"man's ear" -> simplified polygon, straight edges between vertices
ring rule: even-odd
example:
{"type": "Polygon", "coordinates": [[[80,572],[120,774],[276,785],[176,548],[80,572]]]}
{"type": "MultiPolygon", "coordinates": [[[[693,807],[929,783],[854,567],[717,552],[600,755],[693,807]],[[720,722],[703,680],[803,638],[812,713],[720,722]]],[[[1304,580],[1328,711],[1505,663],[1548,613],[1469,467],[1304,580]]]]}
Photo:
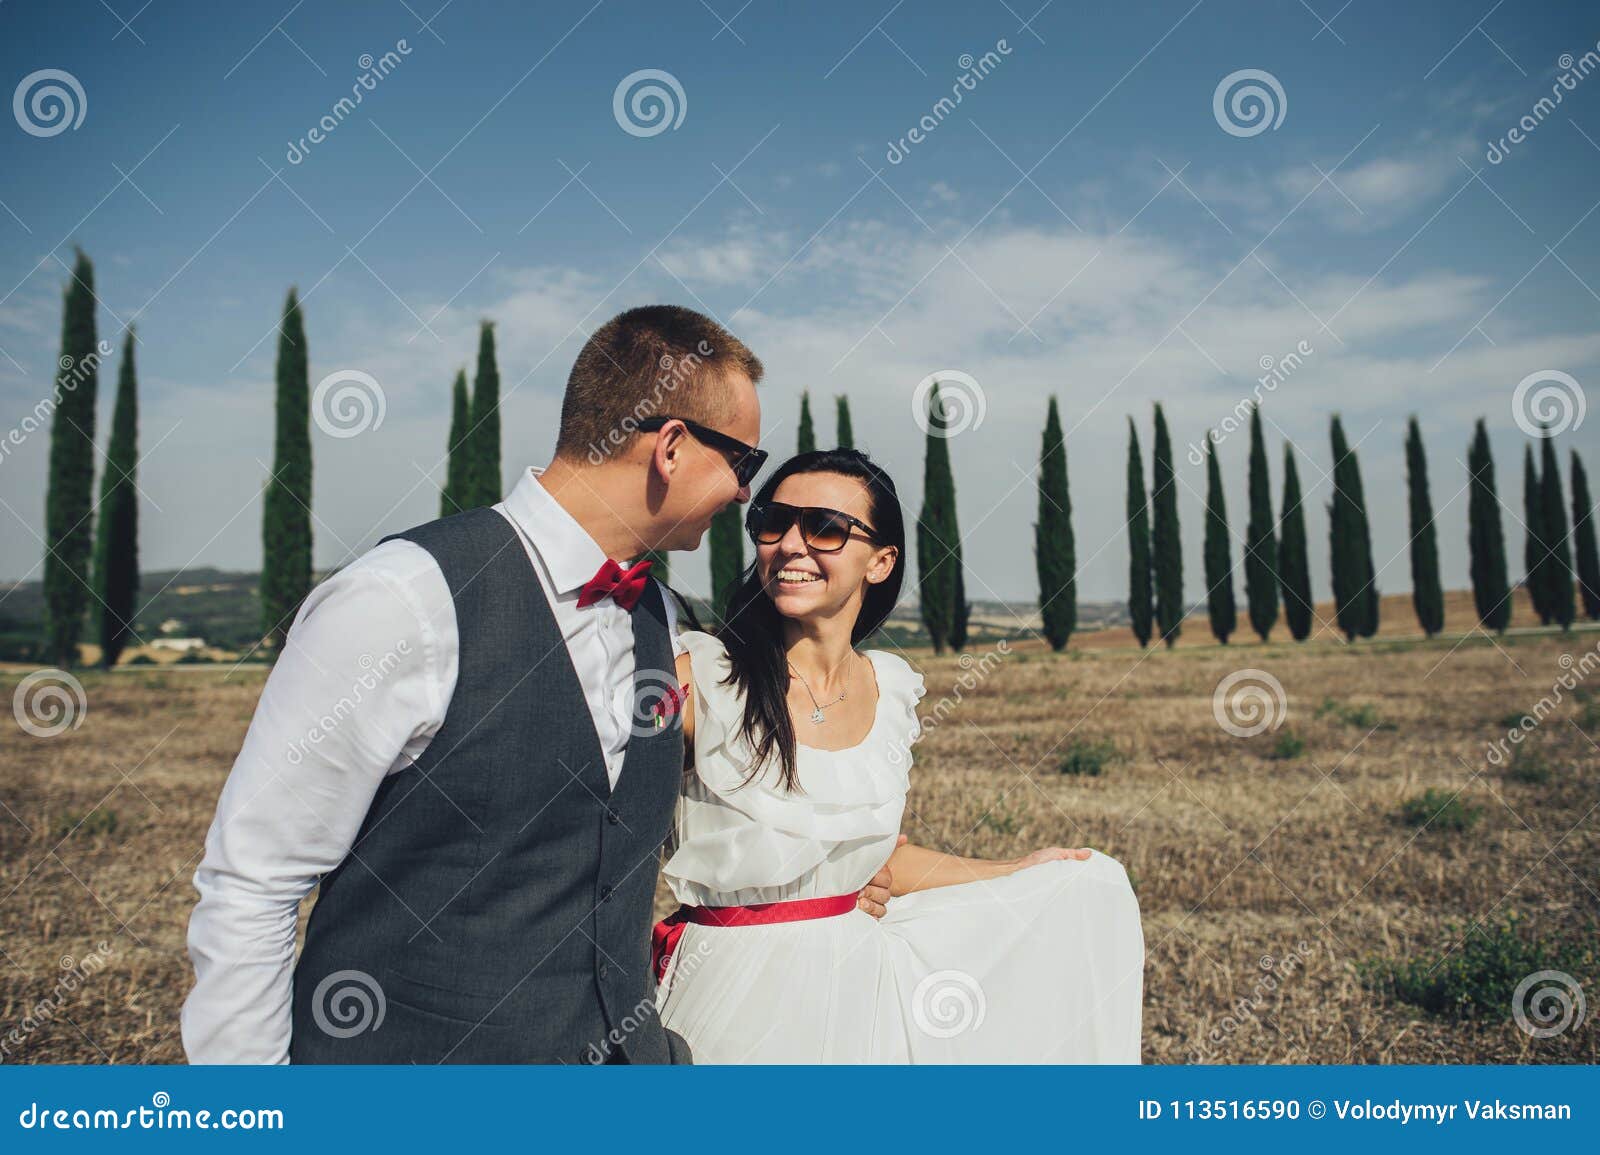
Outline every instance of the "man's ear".
{"type": "Polygon", "coordinates": [[[669,424],[656,434],[651,454],[651,463],[654,470],[663,480],[669,480],[681,461],[685,431],[681,425],[669,424]]]}

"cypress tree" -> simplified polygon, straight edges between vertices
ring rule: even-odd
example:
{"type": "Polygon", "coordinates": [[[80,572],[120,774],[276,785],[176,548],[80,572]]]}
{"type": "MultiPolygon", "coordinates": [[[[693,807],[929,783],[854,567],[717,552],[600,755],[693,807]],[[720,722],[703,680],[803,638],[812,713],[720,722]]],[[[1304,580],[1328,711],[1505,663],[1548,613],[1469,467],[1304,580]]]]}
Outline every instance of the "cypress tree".
{"type": "Polygon", "coordinates": [[[1035,525],[1035,547],[1042,629],[1053,650],[1060,651],[1066,646],[1076,623],[1075,580],[1075,544],[1071,521],[1071,508],[1065,446],[1056,397],[1049,398],[1046,424],[1042,437],[1038,485],[1038,516],[1035,525]]]}
{"type": "Polygon", "coordinates": [[[264,496],[263,531],[263,563],[260,584],[263,634],[273,646],[279,647],[312,583],[312,533],[310,510],[312,491],[312,464],[309,425],[308,353],[302,314],[295,289],[290,289],[284,309],[277,354],[274,465],[264,496]]]}
{"type": "Polygon", "coordinates": [[[669,551],[661,550],[648,550],[641,554],[638,560],[648,560],[653,563],[650,575],[664,586],[669,583],[670,575],[669,551]]]}
{"type": "Polygon", "coordinates": [[[1584,613],[1591,620],[1600,619],[1600,552],[1597,547],[1592,504],[1587,482],[1586,472],[1575,449],[1572,454],[1572,508],[1574,531],[1576,574],[1584,613]]]}
{"type": "Polygon", "coordinates": [[[1417,419],[1414,415],[1409,421],[1406,445],[1407,476],[1411,535],[1410,554],[1414,605],[1418,620],[1428,638],[1437,634],[1443,626],[1444,607],[1426,459],[1417,419]]]}
{"type": "Polygon", "coordinates": [[[713,616],[720,620],[726,607],[728,597],[740,580],[744,568],[743,553],[744,528],[743,521],[743,508],[738,502],[733,502],[715,515],[711,523],[709,535],[713,616]]]}
{"type": "Polygon", "coordinates": [[[1277,571],[1282,594],[1285,619],[1293,638],[1303,642],[1311,633],[1314,616],[1310,581],[1303,499],[1292,446],[1286,442],[1284,448],[1284,484],[1278,546],[1277,571]]]}
{"type": "Polygon", "coordinates": [[[1565,630],[1569,629],[1574,619],[1574,597],[1572,564],[1566,514],[1553,435],[1542,439],[1541,454],[1541,525],[1546,551],[1542,564],[1546,600],[1552,619],[1565,630]]]}
{"type": "Polygon", "coordinates": [[[956,519],[954,485],[945,430],[945,410],[935,381],[929,399],[927,434],[925,440],[924,498],[917,525],[920,615],[937,654],[942,654],[955,629],[960,582],[959,533],[956,519]]]}
{"type": "Polygon", "coordinates": [[[447,445],[448,456],[446,485],[441,494],[440,517],[448,516],[472,507],[471,498],[475,491],[475,484],[470,447],[471,409],[465,371],[459,370],[452,387],[452,415],[447,445]]]}
{"type": "Polygon", "coordinates": [[[816,450],[816,443],[814,427],[809,401],[809,391],[802,391],[797,450],[798,453],[808,453],[816,450]]]}
{"type": "Polygon", "coordinates": [[[1551,622],[1551,609],[1547,597],[1547,586],[1543,574],[1543,560],[1547,554],[1542,522],[1543,516],[1542,491],[1531,445],[1526,445],[1524,463],[1524,493],[1525,540],[1524,555],[1525,575],[1524,584],[1535,612],[1544,626],[1551,622]]]}
{"type": "Polygon", "coordinates": [[[1129,542],[1129,612],[1131,628],[1141,648],[1145,647],[1151,638],[1153,617],[1152,588],[1151,537],[1141,453],[1134,421],[1130,416],[1126,495],[1126,519],[1129,542]]]}
{"type": "Polygon", "coordinates": [[[1378,623],[1378,598],[1362,484],[1357,459],[1347,443],[1339,417],[1335,415],[1331,423],[1334,493],[1330,508],[1330,547],[1334,597],[1339,625],[1349,640],[1375,634],[1378,623]]]}
{"type": "Polygon", "coordinates": [[[1493,462],[1484,420],[1477,420],[1474,438],[1468,452],[1470,480],[1469,509],[1469,540],[1470,570],[1477,616],[1485,628],[1503,632],[1511,619],[1511,595],[1499,500],[1497,496],[1493,462]]]}
{"type": "Polygon", "coordinates": [[[1270,481],[1259,406],[1252,407],[1248,484],[1250,513],[1246,534],[1245,572],[1249,615],[1252,628],[1263,642],[1267,641],[1278,614],[1278,580],[1276,570],[1276,547],[1270,491],[1270,481]]]}
{"type": "Polygon", "coordinates": [[[55,409],[51,427],[46,505],[46,549],[43,572],[47,651],[56,667],[76,665],[86,609],[91,590],[93,538],[92,525],[99,350],[97,346],[92,264],[86,255],[78,249],[72,278],[64,294],[61,351],[54,393],[55,409]]]}
{"type": "Polygon", "coordinates": [[[133,332],[126,335],[117,389],[106,465],[102,480],[95,554],[95,583],[99,614],[99,640],[102,652],[101,665],[108,669],[114,666],[133,631],[136,598],[139,586],[137,538],[137,492],[135,478],[137,459],[137,394],[133,332]]]}
{"type": "Polygon", "coordinates": [[[1161,406],[1157,402],[1154,412],[1155,435],[1152,473],[1153,535],[1153,554],[1156,596],[1156,618],[1164,642],[1170,648],[1179,636],[1184,615],[1181,542],[1179,528],[1175,474],[1173,469],[1170,437],[1161,406]]]}
{"type": "Polygon", "coordinates": [[[971,606],[965,596],[964,569],[959,540],[954,559],[954,599],[952,620],[949,637],[950,646],[953,651],[965,650],[968,641],[971,606]]]}
{"type": "Polygon", "coordinates": [[[1204,571],[1207,590],[1207,601],[1211,630],[1220,643],[1225,645],[1237,626],[1237,614],[1232,582],[1232,571],[1225,501],[1214,442],[1207,439],[1207,482],[1204,539],[1204,571]]]}
{"type": "Polygon", "coordinates": [[[487,320],[481,323],[480,341],[471,407],[472,426],[469,434],[474,482],[472,500],[465,504],[467,508],[495,505],[503,498],[501,462],[501,429],[499,409],[499,377],[496,360],[493,324],[487,320]]]}
{"type": "Polygon", "coordinates": [[[840,394],[836,399],[837,413],[837,440],[839,448],[851,449],[855,447],[851,417],[847,397],[840,394]]]}

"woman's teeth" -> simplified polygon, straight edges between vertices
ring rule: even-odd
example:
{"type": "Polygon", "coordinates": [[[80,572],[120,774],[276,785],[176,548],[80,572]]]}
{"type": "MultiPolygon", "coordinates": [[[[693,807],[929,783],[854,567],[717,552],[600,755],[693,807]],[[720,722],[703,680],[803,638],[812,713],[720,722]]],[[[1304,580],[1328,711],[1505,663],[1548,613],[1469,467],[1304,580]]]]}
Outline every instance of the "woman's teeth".
{"type": "Polygon", "coordinates": [[[780,582],[799,584],[821,580],[819,575],[806,572],[785,569],[780,571],[777,576],[780,582]]]}

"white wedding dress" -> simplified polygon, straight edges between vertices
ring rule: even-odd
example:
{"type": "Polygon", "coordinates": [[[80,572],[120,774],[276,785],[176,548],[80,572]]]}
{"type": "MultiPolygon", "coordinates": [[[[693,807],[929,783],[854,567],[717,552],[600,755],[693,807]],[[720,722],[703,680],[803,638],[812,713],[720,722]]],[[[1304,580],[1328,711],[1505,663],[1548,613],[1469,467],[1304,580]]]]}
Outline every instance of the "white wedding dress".
{"type": "MultiPolygon", "coordinates": [[[[941,887],[894,898],[881,921],[861,911],[803,921],[747,926],[686,925],[656,996],[663,1023],[690,1042],[696,1063],[1139,1063],[1144,943],[1136,899],[1121,863],[1096,851],[1089,861],[1050,861],[996,880],[941,887]]],[[[693,661],[694,769],[686,778],[664,875],[678,900],[687,905],[738,906],[842,895],[863,888],[890,855],[901,827],[923,680],[901,657],[868,650],[880,691],[875,721],[864,742],[837,752],[798,747],[801,793],[784,793],[771,766],[760,779],[741,786],[752,752],[738,736],[743,701],[721,682],[730,669],[725,648],[714,637],[698,631],[681,635],[693,661]]]]}

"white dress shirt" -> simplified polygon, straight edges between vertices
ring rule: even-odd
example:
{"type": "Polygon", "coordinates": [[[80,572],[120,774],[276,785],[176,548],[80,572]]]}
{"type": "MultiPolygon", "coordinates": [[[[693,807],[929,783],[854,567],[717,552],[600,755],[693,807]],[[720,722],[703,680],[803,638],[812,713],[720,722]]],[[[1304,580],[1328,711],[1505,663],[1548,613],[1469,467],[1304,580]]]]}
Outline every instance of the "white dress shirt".
{"type": "MultiPolygon", "coordinates": [[[[298,905],[322,876],[345,860],[382,780],[418,759],[443,724],[457,677],[458,638],[454,606],[445,578],[430,554],[410,541],[384,542],[317,586],[304,601],[259,700],[241,750],[224,786],[194,882],[200,897],[189,922],[188,947],[197,979],[180,1015],[185,1051],[191,1063],[287,1063],[289,1054],[292,985],[298,905]]],[[[496,509],[517,528],[569,651],[615,788],[631,728],[634,662],[632,616],[609,597],[579,610],[579,590],[607,559],[598,545],[551,496],[531,468],[496,509]]],[[[663,589],[669,631],[678,654],[674,601],[663,589]]]]}

